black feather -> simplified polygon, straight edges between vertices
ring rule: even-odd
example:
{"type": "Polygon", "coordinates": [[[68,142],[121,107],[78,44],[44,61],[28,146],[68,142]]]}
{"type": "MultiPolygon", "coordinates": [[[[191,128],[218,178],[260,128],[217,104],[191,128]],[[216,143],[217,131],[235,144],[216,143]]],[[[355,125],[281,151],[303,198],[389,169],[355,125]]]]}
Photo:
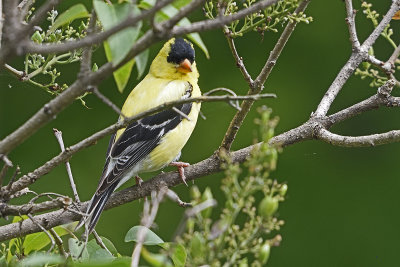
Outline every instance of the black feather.
{"type": "Polygon", "coordinates": [[[91,214],[90,221],[88,225],[88,234],[90,234],[93,230],[99,219],[100,215],[104,209],[106,203],[109,198],[117,185],[117,183],[116,183],[111,186],[101,195],[100,196],[96,194],[93,197],[93,201],[92,199],[91,205],[88,210],[88,213],[91,214]]]}
{"type": "Polygon", "coordinates": [[[183,60],[188,59],[193,65],[193,63],[195,59],[195,52],[190,43],[187,41],[181,38],[176,38],[174,42],[174,43],[171,44],[171,50],[168,55],[167,60],[167,62],[176,64],[180,64],[183,60]]]}

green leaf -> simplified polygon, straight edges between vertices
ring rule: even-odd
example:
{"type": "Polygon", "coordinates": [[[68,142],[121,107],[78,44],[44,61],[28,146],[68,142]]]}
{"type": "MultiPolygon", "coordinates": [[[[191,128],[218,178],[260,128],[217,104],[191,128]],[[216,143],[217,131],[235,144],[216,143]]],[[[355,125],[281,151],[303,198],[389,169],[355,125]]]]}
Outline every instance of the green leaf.
{"type": "Polygon", "coordinates": [[[18,265],[22,267],[26,267],[41,266],[51,264],[60,264],[64,263],[64,259],[61,255],[42,253],[35,253],[31,255],[30,255],[21,261],[20,261],[18,265]]]}
{"type": "Polygon", "coordinates": [[[114,245],[109,239],[105,237],[101,237],[102,240],[104,244],[107,248],[113,255],[117,255],[118,253],[118,252],[114,245]]]}
{"type": "Polygon", "coordinates": [[[187,254],[185,249],[183,245],[175,243],[167,242],[159,245],[169,252],[168,254],[172,260],[174,264],[175,267],[184,267],[186,262],[187,254]]]}
{"type": "MultiPolygon", "coordinates": [[[[164,7],[161,11],[157,13],[156,18],[156,22],[160,22],[169,19],[178,13],[179,13],[179,8],[177,8],[171,5],[167,5],[169,6],[164,7]]],[[[207,58],[209,59],[209,53],[207,48],[203,41],[198,33],[191,33],[186,35],[186,37],[190,40],[202,50],[207,58]]],[[[152,0],[145,0],[140,3],[140,7],[146,9],[150,8],[156,3],[152,0]]],[[[191,24],[190,20],[186,18],[184,18],[177,24],[180,26],[187,26],[191,24]]],[[[183,2],[187,0],[182,0],[182,2],[183,2]]]]}
{"type": "Polygon", "coordinates": [[[35,31],[31,38],[31,40],[35,42],[36,43],[37,43],[41,44],[43,41],[42,35],[41,35],[39,31],[35,31]]]}
{"type": "Polygon", "coordinates": [[[138,238],[137,236],[139,231],[146,231],[146,233],[143,244],[146,245],[156,245],[164,243],[164,241],[153,232],[149,229],[143,226],[134,226],[128,231],[125,237],[125,242],[129,242],[133,241],[137,242],[138,238]]]}
{"type": "MultiPolygon", "coordinates": [[[[32,251],[38,251],[45,247],[46,246],[52,242],[50,240],[46,233],[42,232],[38,232],[38,233],[31,234],[26,236],[23,245],[24,249],[24,253],[27,255],[28,254],[32,251]]],[[[69,234],[69,230],[67,229],[63,226],[58,226],[52,229],[56,230],[55,231],[60,237],[69,234]]]]}
{"type": "Polygon", "coordinates": [[[147,64],[149,56],[149,49],[147,49],[135,57],[136,69],[137,67],[138,74],[137,78],[139,79],[144,73],[144,72],[146,69],[147,64]]]}
{"type": "Polygon", "coordinates": [[[206,248],[205,245],[206,242],[204,238],[199,232],[195,232],[192,237],[189,244],[190,253],[192,258],[200,258],[200,259],[204,257],[206,248]]]}
{"type": "MultiPolygon", "coordinates": [[[[8,248],[7,257],[7,262],[10,262],[14,255],[12,254],[17,254],[15,253],[21,254],[20,248],[18,245],[18,244],[22,244],[24,239],[23,237],[17,237],[19,238],[14,238],[10,240],[8,248]],[[13,248],[15,247],[15,249],[13,252],[13,248]]],[[[25,215],[21,215],[23,216],[14,216],[12,222],[13,223],[15,223],[29,218],[25,215]]]]}
{"type": "Polygon", "coordinates": [[[163,254],[157,254],[149,252],[146,248],[143,247],[141,253],[142,257],[149,263],[154,267],[172,267],[173,265],[172,266],[171,262],[167,256],[163,254]]]}
{"type": "MultiPolygon", "coordinates": [[[[105,30],[108,30],[122,21],[130,14],[136,15],[140,13],[139,9],[135,6],[130,3],[125,3],[110,5],[101,0],[94,0],[93,2],[94,8],[105,30]]],[[[131,48],[136,40],[139,34],[142,23],[138,22],[135,27],[130,27],[119,32],[113,35],[108,39],[111,55],[113,65],[116,65],[123,60],[128,53],[131,48]]]]}
{"type": "Polygon", "coordinates": [[[188,39],[189,39],[202,50],[205,55],[208,60],[210,57],[208,50],[206,46],[202,40],[199,34],[197,33],[191,33],[186,35],[188,39]]]}
{"type": "Polygon", "coordinates": [[[88,262],[78,263],[74,263],[73,267],[130,267],[131,265],[131,258],[129,257],[120,257],[122,258],[117,258],[114,260],[110,262],[91,262],[93,261],[88,262]]]}
{"type": "MultiPolygon", "coordinates": [[[[121,94],[123,92],[129,80],[132,69],[135,62],[134,58],[112,73],[115,81],[117,85],[118,90],[121,94]]],[[[108,61],[112,61],[112,59],[110,47],[107,41],[105,41],[104,44],[105,53],[108,60],[108,61]]]]}
{"type": "Polygon", "coordinates": [[[79,259],[83,261],[89,259],[89,254],[87,250],[88,249],[84,247],[84,243],[78,240],[79,239],[70,238],[68,241],[68,246],[71,257],[75,260],[79,259]]]}
{"type": "Polygon", "coordinates": [[[90,15],[89,14],[86,8],[83,4],[77,4],[66,10],[66,11],[59,15],[50,29],[50,32],[52,32],[59,27],[69,23],[76,19],[88,17],[90,15]]]}
{"type": "Polygon", "coordinates": [[[101,248],[97,243],[95,239],[93,239],[87,243],[87,249],[89,256],[90,261],[94,261],[103,262],[105,261],[110,262],[114,257],[108,253],[105,249],[101,248]]]}
{"type": "Polygon", "coordinates": [[[193,0],[176,0],[171,4],[178,9],[179,9],[188,4],[193,0]]]}
{"type": "Polygon", "coordinates": [[[153,7],[156,2],[156,0],[143,0],[139,3],[138,7],[142,9],[149,9],[153,7]]]}

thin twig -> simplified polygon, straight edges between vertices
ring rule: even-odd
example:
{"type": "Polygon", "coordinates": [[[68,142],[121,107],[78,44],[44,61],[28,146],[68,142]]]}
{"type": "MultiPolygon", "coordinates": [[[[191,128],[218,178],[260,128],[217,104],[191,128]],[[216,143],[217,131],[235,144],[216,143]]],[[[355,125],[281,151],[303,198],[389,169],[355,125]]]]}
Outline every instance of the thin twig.
{"type": "Polygon", "coordinates": [[[192,205],[191,203],[183,202],[175,192],[170,189],[168,189],[166,195],[168,198],[174,202],[178,203],[179,206],[184,207],[191,207],[192,205]]]}
{"type": "Polygon", "coordinates": [[[25,188],[21,190],[11,195],[10,195],[9,199],[19,198],[20,197],[29,193],[32,193],[37,195],[37,193],[33,191],[28,188],[25,188]]]}
{"type": "Polygon", "coordinates": [[[133,251],[132,256],[131,267],[137,267],[139,263],[140,255],[144,240],[147,233],[147,229],[150,228],[154,221],[158,211],[159,205],[162,200],[168,189],[168,188],[164,187],[157,193],[156,191],[152,191],[151,196],[151,207],[148,199],[145,199],[141,224],[145,227],[138,231],[137,236],[137,240],[136,245],[133,251]]]}
{"type": "Polygon", "coordinates": [[[396,59],[399,57],[400,53],[400,45],[398,46],[397,47],[390,57],[387,62],[388,63],[392,66],[394,66],[396,59]]]}
{"type": "Polygon", "coordinates": [[[4,1],[0,1],[0,49],[1,51],[2,41],[3,25],[4,24],[3,11],[3,4],[2,2],[4,1]]]}
{"type": "MultiPolygon", "coordinates": [[[[75,201],[80,202],[79,196],[78,194],[72,173],[72,172],[69,161],[66,161],[65,164],[71,187],[72,189],[75,201]]],[[[62,154],[65,150],[65,148],[62,136],[62,132],[54,128],[53,127],[54,134],[59,144],[62,154]]]]}
{"type": "Polygon", "coordinates": [[[18,4],[17,8],[19,9],[20,15],[20,20],[23,21],[24,21],[32,5],[34,4],[35,0],[23,0],[18,4]]]}
{"type": "MultiPolygon", "coordinates": [[[[89,75],[91,71],[92,46],[88,46],[83,49],[81,60],[80,70],[79,75],[84,75],[82,76],[89,75]]],[[[88,26],[87,34],[88,36],[93,35],[96,24],[97,17],[95,12],[93,8],[91,13],[91,17],[88,26]]]]}
{"type": "Polygon", "coordinates": [[[33,203],[39,199],[40,198],[45,196],[49,198],[50,200],[54,200],[55,199],[50,196],[53,196],[59,198],[68,198],[68,197],[57,193],[49,192],[45,192],[47,193],[42,193],[38,194],[29,201],[29,204],[33,203]]]}
{"type": "Polygon", "coordinates": [[[68,254],[65,251],[63,246],[63,242],[59,235],[58,235],[54,229],[49,229],[50,234],[52,235],[58,248],[60,254],[61,254],[65,257],[63,258],[68,258],[68,254]]]}
{"type": "Polygon", "coordinates": [[[189,121],[191,121],[191,119],[184,113],[175,107],[172,107],[172,110],[179,114],[181,116],[189,121]]]}
{"type": "MultiPolygon", "coordinates": [[[[293,19],[293,22],[288,23],[284,30],[270,54],[264,66],[257,77],[253,83],[249,83],[249,88],[248,95],[257,94],[261,92],[268,77],[276,63],[284,47],[291,35],[297,25],[297,21],[293,19]]],[[[235,115],[231,121],[229,126],[221,143],[219,150],[223,149],[229,151],[236,136],[243,122],[251,108],[254,102],[253,100],[247,100],[242,103],[239,111],[235,115]]],[[[303,12],[307,7],[310,0],[303,0],[295,11],[298,14],[303,12]]],[[[234,50],[232,54],[235,54],[234,50]]]]}
{"type": "Polygon", "coordinates": [[[227,27],[225,27],[224,30],[225,35],[229,46],[236,63],[236,64],[243,76],[247,83],[251,86],[253,86],[253,80],[251,76],[248,72],[244,64],[243,59],[244,58],[240,57],[237,51],[233,38],[231,37],[231,33],[227,27]]]}
{"type": "MultiPolygon", "coordinates": [[[[233,96],[237,97],[237,94],[232,90],[228,88],[218,87],[220,88],[215,88],[203,94],[203,96],[208,96],[217,92],[226,92],[233,96]]],[[[237,99],[235,102],[231,101],[229,103],[231,106],[238,110],[240,110],[240,107],[239,102],[237,99]]]]}
{"type": "Polygon", "coordinates": [[[98,90],[97,86],[94,86],[89,89],[89,91],[90,91],[104,103],[108,106],[119,115],[125,118],[125,117],[121,112],[121,111],[117,105],[116,105],[104,95],[98,90]]]}
{"type": "Polygon", "coordinates": [[[189,14],[193,12],[196,8],[204,2],[206,1],[204,0],[194,0],[190,2],[186,5],[184,7],[180,8],[178,13],[170,19],[166,21],[160,25],[162,28],[169,29],[176,25],[181,19],[185,17],[189,14]]]}
{"type": "Polygon", "coordinates": [[[0,186],[2,186],[3,182],[3,180],[9,168],[13,167],[13,165],[11,161],[10,161],[6,155],[2,155],[2,157],[0,154],[0,158],[4,161],[4,164],[2,170],[0,172],[0,186]]]}
{"type": "Polygon", "coordinates": [[[95,239],[98,245],[105,250],[111,255],[113,255],[109,250],[104,243],[101,238],[96,231],[97,230],[93,230],[92,232],[95,239]]]}
{"type": "Polygon", "coordinates": [[[383,71],[387,76],[391,78],[394,67],[395,66],[390,63],[389,64],[389,59],[387,62],[383,62],[383,61],[378,59],[374,56],[372,55],[368,55],[368,57],[366,60],[383,71]]]}
{"type": "Polygon", "coordinates": [[[6,191],[10,191],[10,189],[14,182],[18,174],[19,176],[20,172],[20,168],[21,167],[17,166],[15,171],[8,184],[5,189],[6,191]]]}
{"type": "Polygon", "coordinates": [[[7,70],[14,75],[19,79],[21,80],[27,75],[22,71],[20,71],[7,64],[4,64],[5,69],[7,70]]]}
{"type": "Polygon", "coordinates": [[[173,234],[172,240],[174,240],[184,232],[186,226],[187,220],[193,217],[198,214],[202,211],[206,209],[211,207],[215,207],[217,205],[217,201],[214,199],[209,199],[191,208],[186,210],[178,226],[175,231],[174,236],[173,234]]]}
{"type": "Polygon", "coordinates": [[[52,236],[40,223],[36,221],[34,217],[30,214],[28,212],[27,217],[35,224],[47,235],[51,242],[51,246],[48,251],[49,254],[53,249],[55,245],[55,242],[52,236]]]}
{"type": "Polygon", "coordinates": [[[52,210],[66,206],[66,203],[64,198],[57,198],[52,200],[39,203],[29,203],[21,205],[14,205],[8,204],[2,207],[2,212],[3,216],[11,215],[14,216],[39,213],[39,212],[52,210]]]}
{"type": "Polygon", "coordinates": [[[356,29],[355,22],[355,18],[356,12],[353,8],[352,4],[352,0],[345,0],[347,15],[346,19],[345,19],[348,26],[349,33],[350,35],[349,39],[350,39],[353,50],[353,51],[357,51],[360,47],[360,43],[358,39],[356,29]]]}

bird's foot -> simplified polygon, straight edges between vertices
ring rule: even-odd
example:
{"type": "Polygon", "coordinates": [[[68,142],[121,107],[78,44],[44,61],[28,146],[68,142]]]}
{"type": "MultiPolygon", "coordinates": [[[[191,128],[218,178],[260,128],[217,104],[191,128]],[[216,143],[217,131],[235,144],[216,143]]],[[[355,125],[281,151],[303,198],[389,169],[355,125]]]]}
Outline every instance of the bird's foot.
{"type": "Polygon", "coordinates": [[[140,187],[142,186],[143,181],[139,176],[135,176],[135,180],[137,185],[140,187]]]}
{"type": "Polygon", "coordinates": [[[178,170],[180,177],[185,185],[188,186],[184,172],[184,168],[190,166],[190,164],[185,162],[172,162],[171,161],[170,166],[174,166],[178,168],[178,170]]]}

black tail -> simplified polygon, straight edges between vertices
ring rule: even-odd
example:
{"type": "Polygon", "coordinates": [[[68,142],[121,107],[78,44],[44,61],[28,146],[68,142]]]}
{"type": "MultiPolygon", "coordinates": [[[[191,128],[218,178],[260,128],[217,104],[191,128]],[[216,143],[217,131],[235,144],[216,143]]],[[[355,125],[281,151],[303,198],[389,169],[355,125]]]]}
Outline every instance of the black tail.
{"type": "Polygon", "coordinates": [[[114,183],[116,184],[110,186],[107,190],[100,194],[95,194],[89,204],[87,211],[87,217],[84,216],[79,223],[76,228],[77,229],[81,227],[84,223],[86,225],[87,233],[85,234],[89,235],[92,232],[95,227],[104,208],[109,198],[114,191],[118,183],[114,183]]]}

